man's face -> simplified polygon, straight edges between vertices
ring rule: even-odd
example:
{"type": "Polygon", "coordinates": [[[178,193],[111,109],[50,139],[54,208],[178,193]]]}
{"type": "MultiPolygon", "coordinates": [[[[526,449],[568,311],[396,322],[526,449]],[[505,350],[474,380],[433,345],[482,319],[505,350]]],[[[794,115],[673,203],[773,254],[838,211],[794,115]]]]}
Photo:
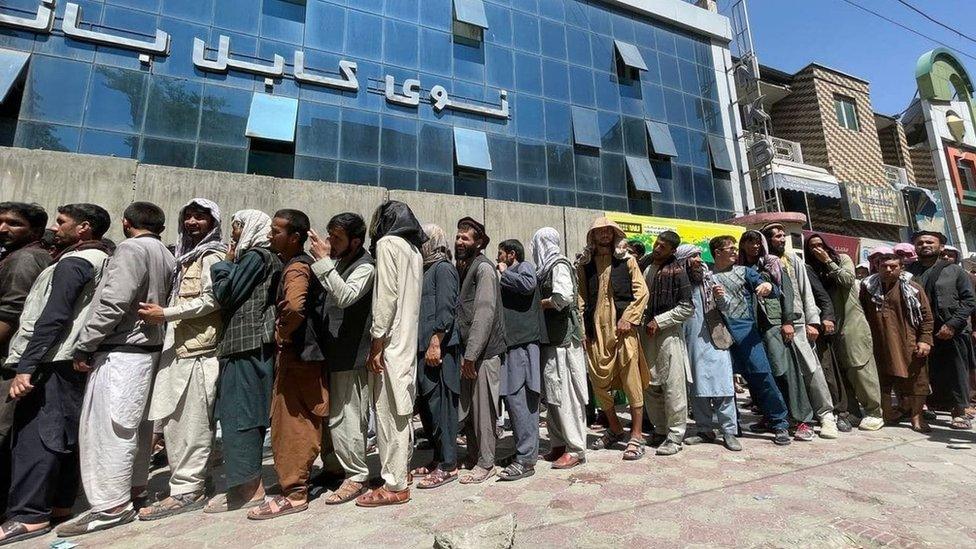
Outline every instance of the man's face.
{"type": "Polygon", "coordinates": [[[598,247],[608,248],[613,245],[614,237],[614,232],[612,227],[600,227],[593,232],[595,242],[598,247]]]}
{"type": "Polygon", "coordinates": [[[956,252],[949,250],[943,250],[943,259],[952,263],[954,263],[958,260],[958,256],[956,252]]]}
{"type": "Polygon", "coordinates": [[[933,257],[937,257],[941,254],[942,246],[940,241],[937,237],[929,235],[923,235],[918,237],[917,237],[914,243],[917,255],[921,258],[929,259],[933,257]]]}
{"type": "Polygon", "coordinates": [[[727,242],[721,247],[714,250],[713,255],[716,263],[725,265],[733,263],[737,260],[738,248],[734,242],[727,242]]]}
{"type": "Polygon", "coordinates": [[[467,260],[475,256],[478,252],[478,245],[475,236],[475,231],[468,229],[459,229],[456,236],[455,243],[455,255],[458,260],[467,260]]]}
{"type": "Polygon", "coordinates": [[[887,284],[890,284],[896,281],[902,272],[902,263],[900,259],[887,259],[879,263],[878,269],[883,282],[887,284]]]}
{"type": "Polygon", "coordinates": [[[505,263],[510,268],[515,262],[517,258],[514,252],[507,252],[499,247],[497,255],[497,263],[505,263]]]}
{"type": "Polygon", "coordinates": [[[23,246],[36,239],[37,234],[29,224],[27,220],[12,210],[9,210],[4,212],[0,212],[0,245],[12,250],[23,246]]]}
{"type": "Polygon", "coordinates": [[[821,251],[826,252],[827,250],[825,245],[822,239],[816,237],[809,240],[809,246],[812,251],[821,251]]]}
{"type": "Polygon", "coordinates": [[[785,253],[787,236],[785,231],[778,229],[772,229],[769,240],[770,252],[775,255],[781,256],[785,253]]]}
{"type": "Polygon", "coordinates": [[[214,220],[210,212],[205,209],[191,206],[185,209],[183,217],[183,224],[184,234],[189,235],[193,240],[198,242],[210,232],[214,225],[214,220]]]}
{"type": "Polygon", "coordinates": [[[671,244],[659,238],[656,239],[652,249],[652,259],[656,262],[662,262],[668,259],[674,254],[675,248],[671,246],[671,244]]]}
{"type": "Polygon", "coordinates": [[[695,255],[688,259],[688,264],[692,272],[698,275],[702,274],[704,270],[704,262],[700,255],[695,255]]]}
{"type": "Polygon", "coordinates": [[[354,251],[353,244],[348,237],[345,230],[340,227],[334,227],[328,230],[328,239],[331,246],[330,257],[333,259],[340,259],[345,257],[350,253],[354,251]]]}
{"type": "Polygon", "coordinates": [[[762,242],[757,238],[749,238],[742,241],[743,250],[744,249],[748,258],[752,261],[756,260],[762,252],[762,242]]]}
{"type": "Polygon", "coordinates": [[[63,249],[67,247],[75,244],[82,239],[83,233],[87,232],[89,227],[87,222],[79,223],[69,216],[65,214],[59,213],[56,219],[56,229],[54,237],[55,244],[59,249],[63,249]]]}
{"type": "Polygon", "coordinates": [[[244,226],[243,222],[237,221],[232,223],[231,238],[235,243],[239,241],[241,237],[243,228],[244,226]]]}
{"type": "Polygon", "coordinates": [[[298,235],[290,233],[288,229],[288,221],[283,218],[273,218],[271,228],[268,236],[271,250],[277,253],[285,253],[291,250],[292,243],[297,241],[298,235]]]}

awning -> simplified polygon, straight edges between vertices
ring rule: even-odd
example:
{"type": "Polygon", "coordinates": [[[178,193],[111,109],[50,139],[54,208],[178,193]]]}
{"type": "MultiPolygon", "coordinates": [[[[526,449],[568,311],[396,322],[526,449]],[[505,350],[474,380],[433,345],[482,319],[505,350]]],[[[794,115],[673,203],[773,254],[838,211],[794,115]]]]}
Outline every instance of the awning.
{"type": "Polygon", "coordinates": [[[589,147],[600,148],[602,143],[598,124],[597,111],[575,106],[572,109],[572,115],[574,139],[575,144],[589,147]]]}
{"type": "Polygon", "coordinates": [[[614,40],[616,50],[620,58],[627,67],[644,71],[648,70],[647,66],[641,54],[635,45],[618,40],[614,40]]]}
{"type": "Polygon", "coordinates": [[[493,170],[486,136],[485,132],[481,131],[455,127],[454,134],[455,157],[457,166],[467,168],[488,171],[493,170]]]}
{"type": "Polygon", "coordinates": [[[0,102],[4,101],[8,93],[20,76],[24,69],[31,53],[0,48],[0,102]]]}
{"type": "Polygon", "coordinates": [[[709,134],[707,138],[711,158],[714,169],[722,171],[730,172],[734,171],[734,167],[731,158],[725,139],[723,137],[709,134]]]}
{"type": "Polygon", "coordinates": [[[668,125],[665,123],[647,120],[646,127],[650,141],[651,147],[654,153],[662,156],[677,157],[677,151],[668,125]]]}
{"type": "Polygon", "coordinates": [[[762,185],[763,189],[768,191],[775,188],[819,195],[837,199],[841,199],[841,192],[838,179],[825,170],[814,166],[781,160],[773,160],[772,165],[772,173],[763,178],[762,185]]]}
{"type": "Polygon", "coordinates": [[[486,30],[488,26],[483,0],[453,0],[454,19],[459,22],[476,26],[486,30]]]}
{"type": "Polygon", "coordinates": [[[255,93],[252,98],[245,134],[248,137],[294,143],[298,109],[298,99],[259,93],[255,93]]]}
{"type": "Polygon", "coordinates": [[[657,193],[662,192],[651,165],[647,157],[627,156],[625,158],[629,176],[635,187],[638,191],[657,193]]]}

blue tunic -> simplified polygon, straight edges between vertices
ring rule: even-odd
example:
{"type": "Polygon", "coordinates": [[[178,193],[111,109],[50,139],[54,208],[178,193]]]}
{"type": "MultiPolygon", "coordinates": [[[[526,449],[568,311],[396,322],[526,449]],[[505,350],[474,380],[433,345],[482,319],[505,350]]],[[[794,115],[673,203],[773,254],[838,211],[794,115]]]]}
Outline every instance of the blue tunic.
{"type": "Polygon", "coordinates": [[[684,330],[692,372],[691,387],[692,396],[701,397],[723,397],[734,396],[732,359],[729,351],[715,348],[704,320],[704,305],[700,286],[695,286],[692,290],[694,313],[684,324],[684,330]]]}
{"type": "MultiPolygon", "coordinates": [[[[763,282],[759,274],[751,267],[735,266],[731,270],[713,274],[714,281],[726,288],[728,305],[723,312],[728,327],[735,343],[731,350],[734,368],[737,373],[769,373],[771,369],[755,319],[753,294],[757,286],[763,282]]],[[[778,290],[774,284],[772,297],[778,297],[778,290]]]]}

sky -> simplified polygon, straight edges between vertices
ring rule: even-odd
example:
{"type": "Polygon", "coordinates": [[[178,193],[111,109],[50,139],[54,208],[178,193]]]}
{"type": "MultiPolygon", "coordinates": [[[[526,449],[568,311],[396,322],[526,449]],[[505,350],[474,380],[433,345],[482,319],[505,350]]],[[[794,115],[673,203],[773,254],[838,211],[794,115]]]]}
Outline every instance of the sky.
{"type": "MultiPolygon", "coordinates": [[[[751,29],[760,63],[787,72],[795,72],[813,61],[869,81],[871,86],[872,105],[875,112],[896,116],[907,108],[915,93],[914,67],[919,55],[941,45],[892,24],[840,0],[747,0],[751,29]]],[[[895,0],[849,0],[947,44],[964,64],[972,78],[976,79],[976,43],[938,26],[895,0]],[[959,55],[960,50],[974,57],[959,55]]],[[[976,0],[905,0],[942,23],[959,30],[976,40],[976,0]]],[[[727,14],[728,8],[735,0],[720,0],[720,11],[727,14]]]]}

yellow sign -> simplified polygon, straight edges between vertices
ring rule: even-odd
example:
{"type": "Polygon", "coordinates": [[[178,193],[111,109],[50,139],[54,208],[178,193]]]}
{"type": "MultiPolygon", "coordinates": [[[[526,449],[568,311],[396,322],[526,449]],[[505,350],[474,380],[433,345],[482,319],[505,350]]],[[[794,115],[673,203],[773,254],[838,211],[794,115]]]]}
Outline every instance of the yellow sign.
{"type": "Polygon", "coordinates": [[[644,216],[613,212],[607,212],[606,216],[620,226],[627,236],[628,240],[637,240],[643,242],[649,253],[657,235],[667,230],[675,231],[681,237],[682,243],[692,244],[696,245],[702,249],[702,258],[709,263],[713,262],[709,247],[709,241],[716,236],[729,235],[733,236],[737,239],[745,232],[745,228],[737,225],[723,224],[644,216]]]}

